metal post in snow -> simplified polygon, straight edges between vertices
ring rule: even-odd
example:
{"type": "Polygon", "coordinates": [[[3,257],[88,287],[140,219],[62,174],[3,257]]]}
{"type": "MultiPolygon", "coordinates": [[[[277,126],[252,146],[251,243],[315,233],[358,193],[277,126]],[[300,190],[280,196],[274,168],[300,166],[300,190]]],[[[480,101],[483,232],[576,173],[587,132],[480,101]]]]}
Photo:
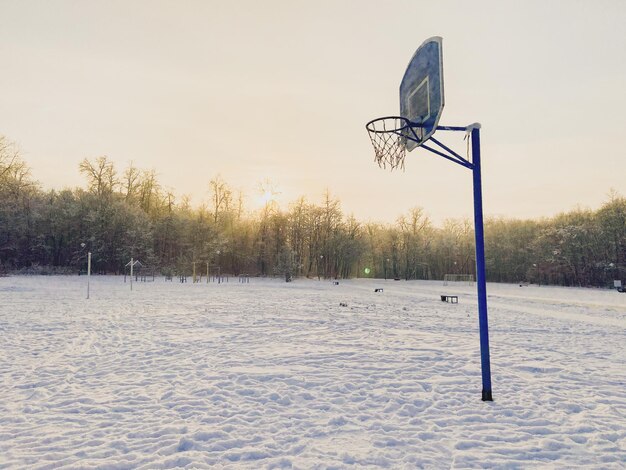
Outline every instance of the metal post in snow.
{"type": "Polygon", "coordinates": [[[90,284],[91,264],[91,252],[88,252],[88,257],[87,276],[87,299],[89,299],[90,295],[90,284]]]}
{"type": "Polygon", "coordinates": [[[477,286],[479,321],[482,380],[482,401],[493,401],[492,393],[490,363],[487,304],[484,236],[482,202],[482,196],[480,150],[480,125],[475,125],[471,131],[474,204],[474,214],[477,286]]]}

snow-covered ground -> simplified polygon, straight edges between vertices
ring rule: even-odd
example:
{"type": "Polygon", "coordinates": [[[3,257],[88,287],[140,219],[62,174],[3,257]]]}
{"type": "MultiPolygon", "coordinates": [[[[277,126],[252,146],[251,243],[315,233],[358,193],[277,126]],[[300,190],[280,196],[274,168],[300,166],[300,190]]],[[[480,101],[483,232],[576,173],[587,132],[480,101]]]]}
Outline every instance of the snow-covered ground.
{"type": "Polygon", "coordinates": [[[91,299],[86,299],[86,277],[0,277],[0,468],[424,468],[626,468],[626,295],[609,290],[488,285],[494,402],[482,402],[478,327],[475,286],[442,286],[442,282],[363,280],[333,282],[312,280],[282,281],[251,279],[250,283],[202,284],[164,282],[124,284],[121,277],[91,277],[91,299]],[[458,294],[459,304],[441,303],[439,294],[458,294]]]}

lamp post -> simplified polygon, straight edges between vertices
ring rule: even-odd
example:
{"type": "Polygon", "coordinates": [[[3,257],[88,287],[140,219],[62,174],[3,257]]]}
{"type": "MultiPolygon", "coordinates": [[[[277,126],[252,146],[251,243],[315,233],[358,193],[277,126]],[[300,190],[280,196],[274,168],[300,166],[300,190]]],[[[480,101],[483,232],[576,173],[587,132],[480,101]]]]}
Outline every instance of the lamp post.
{"type": "MultiPolygon", "coordinates": [[[[89,299],[90,297],[90,284],[91,264],[91,252],[88,252],[87,255],[87,294],[86,298],[89,299]]],[[[86,243],[81,243],[81,248],[83,251],[86,246],[86,243]]]]}
{"type": "Polygon", "coordinates": [[[221,267],[219,263],[219,260],[220,250],[217,250],[216,253],[217,257],[217,261],[218,267],[217,265],[218,277],[218,284],[222,283],[221,282],[221,267]]]}
{"type": "Polygon", "coordinates": [[[89,299],[90,295],[90,285],[91,265],[91,252],[88,252],[87,272],[87,299],[89,299]]]}

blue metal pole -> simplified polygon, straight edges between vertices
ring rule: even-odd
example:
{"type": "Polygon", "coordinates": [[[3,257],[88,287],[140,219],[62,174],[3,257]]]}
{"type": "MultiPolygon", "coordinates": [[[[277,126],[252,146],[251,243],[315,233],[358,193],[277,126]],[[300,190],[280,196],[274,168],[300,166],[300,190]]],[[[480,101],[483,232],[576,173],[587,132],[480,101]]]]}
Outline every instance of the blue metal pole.
{"type": "Polygon", "coordinates": [[[480,144],[479,125],[472,128],[471,134],[473,169],[474,213],[475,229],[477,289],[478,301],[481,357],[482,379],[482,401],[493,401],[492,394],[490,363],[487,305],[485,260],[482,200],[481,170],[480,155],[480,144]]]}

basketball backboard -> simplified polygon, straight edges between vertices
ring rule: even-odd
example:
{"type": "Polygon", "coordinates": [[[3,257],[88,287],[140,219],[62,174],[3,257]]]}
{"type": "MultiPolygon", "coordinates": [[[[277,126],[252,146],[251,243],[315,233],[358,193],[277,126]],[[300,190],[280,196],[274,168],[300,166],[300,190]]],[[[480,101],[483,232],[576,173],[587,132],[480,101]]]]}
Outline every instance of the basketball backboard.
{"type": "Polygon", "coordinates": [[[413,123],[417,123],[422,126],[414,130],[419,139],[419,143],[409,138],[406,142],[406,148],[410,151],[417,147],[430,138],[435,131],[439,121],[444,105],[443,71],[442,60],[442,37],[431,37],[422,43],[409,62],[400,86],[400,115],[408,119],[413,123]]]}

